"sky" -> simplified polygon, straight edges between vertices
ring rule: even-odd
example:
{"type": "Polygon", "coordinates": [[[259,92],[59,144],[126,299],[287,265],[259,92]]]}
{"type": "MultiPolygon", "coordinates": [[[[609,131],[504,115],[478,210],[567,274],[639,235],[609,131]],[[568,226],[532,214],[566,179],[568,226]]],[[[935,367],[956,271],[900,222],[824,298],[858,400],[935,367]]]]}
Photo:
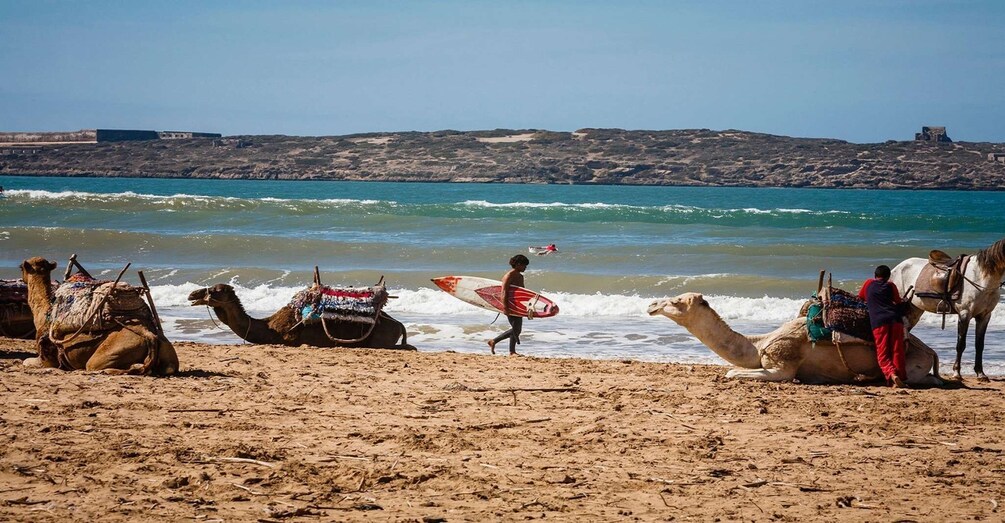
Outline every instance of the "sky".
{"type": "Polygon", "coordinates": [[[572,131],[583,128],[744,130],[790,136],[836,138],[860,143],[912,139],[922,125],[944,126],[953,140],[1005,142],[1005,2],[998,0],[783,0],[380,1],[100,1],[0,0],[0,131],[46,131],[109,128],[319,136],[374,132],[509,129],[572,131]]]}

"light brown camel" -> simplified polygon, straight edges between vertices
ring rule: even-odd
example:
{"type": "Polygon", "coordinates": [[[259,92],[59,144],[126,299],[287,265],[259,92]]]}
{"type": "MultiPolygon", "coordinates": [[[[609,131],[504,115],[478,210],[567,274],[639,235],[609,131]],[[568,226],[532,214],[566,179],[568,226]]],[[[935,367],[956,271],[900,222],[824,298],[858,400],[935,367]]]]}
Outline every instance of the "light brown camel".
{"type": "MultiPolygon", "coordinates": [[[[883,379],[872,343],[842,343],[839,350],[835,344],[823,341],[816,342],[815,347],[808,337],[804,318],[791,320],[772,332],[754,336],[746,336],[733,331],[699,293],[685,293],[677,297],[653,302],[648,309],[649,315],[664,315],[684,327],[724,360],[740,368],[728,371],[726,377],[767,381],[788,381],[796,378],[805,383],[854,383],[858,374],[871,379],[883,379]]],[[[938,375],[938,358],[936,352],[911,334],[907,349],[907,383],[917,385],[943,385],[938,375]]]]}
{"type": "MultiPolygon", "coordinates": [[[[223,283],[190,292],[189,299],[193,306],[206,305],[212,307],[217,317],[242,339],[255,344],[278,344],[290,346],[308,345],[318,347],[352,347],[409,350],[417,350],[407,343],[407,335],[404,325],[381,311],[376,327],[368,337],[355,343],[341,344],[328,337],[320,323],[298,324],[295,310],[287,304],[269,317],[262,319],[253,318],[247,313],[232,286],[223,283]]],[[[330,321],[328,325],[328,332],[334,337],[342,339],[356,339],[366,332],[358,324],[330,321]]]]}
{"type": "Polygon", "coordinates": [[[66,370],[78,370],[101,371],[114,374],[143,374],[172,375],[179,369],[179,361],[172,344],[165,338],[156,334],[155,325],[129,321],[119,328],[97,333],[82,333],[66,343],[60,343],[49,338],[48,317],[53,306],[54,293],[50,283],[50,274],[58,265],[39,256],[22,262],[21,268],[23,277],[28,286],[28,302],[34,318],[38,356],[24,361],[25,366],[60,368],[66,370]]]}

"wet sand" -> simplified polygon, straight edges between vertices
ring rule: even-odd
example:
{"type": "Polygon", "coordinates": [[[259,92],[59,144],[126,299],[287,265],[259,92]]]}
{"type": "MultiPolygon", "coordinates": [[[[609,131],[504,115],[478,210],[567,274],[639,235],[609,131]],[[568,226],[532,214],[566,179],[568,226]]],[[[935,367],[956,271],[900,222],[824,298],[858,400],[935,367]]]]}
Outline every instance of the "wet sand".
{"type": "Polygon", "coordinates": [[[0,453],[0,520],[37,521],[381,521],[614,520],[669,521],[794,520],[890,521],[1001,520],[1000,503],[1005,503],[1004,382],[979,383],[971,378],[956,388],[900,391],[878,386],[818,386],[741,382],[723,379],[726,367],[440,353],[213,345],[177,343],[183,371],[170,379],[22,368],[20,359],[31,355],[33,343],[0,339],[0,392],[4,404],[0,453]]]}

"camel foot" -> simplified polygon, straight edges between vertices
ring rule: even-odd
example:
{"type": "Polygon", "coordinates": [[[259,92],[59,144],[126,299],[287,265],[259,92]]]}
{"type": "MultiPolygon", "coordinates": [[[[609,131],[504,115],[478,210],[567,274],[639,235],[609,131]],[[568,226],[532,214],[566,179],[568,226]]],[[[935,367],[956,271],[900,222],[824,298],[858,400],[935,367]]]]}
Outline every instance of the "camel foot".
{"type": "Polygon", "coordinates": [[[495,345],[495,341],[493,340],[488,340],[487,343],[490,349],[490,353],[493,354],[495,354],[495,350],[494,349],[495,345]]]}
{"type": "Polygon", "coordinates": [[[34,357],[25,359],[22,363],[24,367],[31,368],[40,368],[44,366],[41,359],[37,357],[34,357]]]}
{"type": "Polygon", "coordinates": [[[981,372],[977,374],[977,377],[978,381],[983,382],[990,382],[990,379],[985,373],[981,372]]]}

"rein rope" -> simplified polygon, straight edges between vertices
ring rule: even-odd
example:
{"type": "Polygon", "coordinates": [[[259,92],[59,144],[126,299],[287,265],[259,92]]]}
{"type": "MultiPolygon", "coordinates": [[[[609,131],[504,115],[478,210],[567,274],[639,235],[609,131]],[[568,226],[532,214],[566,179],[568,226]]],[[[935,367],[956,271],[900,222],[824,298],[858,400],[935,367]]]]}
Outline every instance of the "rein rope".
{"type": "MultiPolygon", "coordinates": [[[[213,311],[210,305],[207,302],[206,306],[207,314],[216,329],[222,331],[226,331],[216,320],[213,316],[213,311]]],[[[248,344],[247,337],[250,332],[251,324],[250,317],[249,320],[245,335],[240,339],[242,339],[242,344],[248,344]]],[[[206,294],[209,295],[209,288],[205,286],[206,294]]],[[[232,332],[237,332],[231,329],[232,332]]],[[[229,299],[227,303],[230,303],[229,299]]]]}
{"type": "Polygon", "coordinates": [[[332,341],[342,344],[351,344],[363,341],[371,335],[377,324],[381,312],[379,308],[375,311],[374,320],[364,335],[359,338],[350,340],[346,340],[334,337],[329,333],[326,321],[323,316],[320,318],[323,329],[327,337],[332,341]]]}

